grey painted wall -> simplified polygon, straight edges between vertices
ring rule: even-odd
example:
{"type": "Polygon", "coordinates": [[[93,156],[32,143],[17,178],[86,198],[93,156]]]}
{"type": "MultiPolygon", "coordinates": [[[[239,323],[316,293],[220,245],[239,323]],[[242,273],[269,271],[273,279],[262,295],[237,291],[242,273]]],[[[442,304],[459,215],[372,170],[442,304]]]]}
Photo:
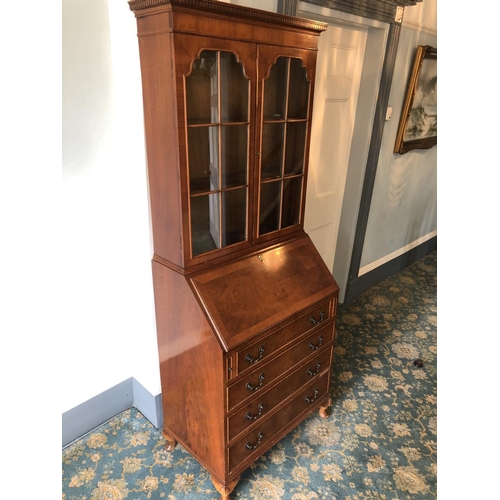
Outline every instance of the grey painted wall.
{"type": "Polygon", "coordinates": [[[163,417],[161,401],[161,394],[154,396],[135,379],[132,377],[95,396],[66,412],[62,413],[62,446],[65,447],[82,437],[120,413],[132,407],[136,408],[159,430],[163,425],[163,417]]]}
{"type": "Polygon", "coordinates": [[[437,145],[429,150],[415,150],[402,155],[393,153],[399,120],[405,96],[407,82],[410,74],[417,45],[429,45],[437,47],[437,35],[403,25],[400,38],[389,103],[393,110],[391,121],[386,122],[384,129],[373,194],[360,267],[366,266],[396,251],[437,230],[437,145]]]}

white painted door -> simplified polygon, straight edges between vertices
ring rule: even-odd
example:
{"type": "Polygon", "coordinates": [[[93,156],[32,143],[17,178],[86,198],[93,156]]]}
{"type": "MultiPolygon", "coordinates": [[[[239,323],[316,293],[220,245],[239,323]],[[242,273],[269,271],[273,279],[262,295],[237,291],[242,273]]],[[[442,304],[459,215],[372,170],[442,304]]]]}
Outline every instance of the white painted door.
{"type": "Polygon", "coordinates": [[[320,35],[316,75],[313,118],[311,128],[311,139],[305,221],[304,226],[329,269],[332,270],[337,242],[339,226],[353,132],[367,36],[367,30],[342,26],[329,25],[326,31],[320,35]]]}

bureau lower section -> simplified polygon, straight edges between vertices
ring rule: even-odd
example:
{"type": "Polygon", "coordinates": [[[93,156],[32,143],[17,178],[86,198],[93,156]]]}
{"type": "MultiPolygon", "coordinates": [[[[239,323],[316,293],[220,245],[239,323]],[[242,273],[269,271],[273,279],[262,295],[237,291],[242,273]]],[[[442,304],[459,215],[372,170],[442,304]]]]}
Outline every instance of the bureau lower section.
{"type": "MultiPolygon", "coordinates": [[[[204,364],[193,361],[180,361],[181,356],[197,360],[195,353],[198,349],[189,349],[161,364],[162,377],[167,383],[162,387],[165,424],[164,432],[172,447],[178,440],[212,475],[220,484],[226,484],[238,475],[316,409],[330,404],[330,385],[336,317],[331,315],[335,312],[336,297],[319,306],[324,313],[322,323],[304,322],[302,317],[295,321],[303,328],[292,323],[260,339],[258,346],[276,344],[276,337],[283,331],[296,330],[298,338],[257,361],[253,360],[252,366],[241,370],[235,377],[228,377],[227,359],[238,359],[249,347],[245,345],[221,361],[219,372],[226,380],[220,393],[212,384],[217,377],[212,377],[211,373],[214,363],[206,359],[204,364]],[[182,367],[188,362],[192,366],[189,371],[182,367]]],[[[306,317],[316,317],[318,306],[306,313],[306,317]]],[[[200,348],[207,353],[206,344],[200,348]]]]}
{"type": "Polygon", "coordinates": [[[185,275],[157,261],[153,260],[153,275],[165,436],[170,451],[178,441],[209,472],[215,485],[224,499],[228,499],[242,472],[314,411],[319,409],[320,416],[327,417],[326,409],[331,404],[330,389],[337,311],[338,288],[307,238],[292,241],[285,246],[271,248],[196,274],[185,275]],[[243,292],[260,298],[259,302],[241,296],[243,292]],[[255,311],[250,309],[253,303],[257,304],[255,311]]]}

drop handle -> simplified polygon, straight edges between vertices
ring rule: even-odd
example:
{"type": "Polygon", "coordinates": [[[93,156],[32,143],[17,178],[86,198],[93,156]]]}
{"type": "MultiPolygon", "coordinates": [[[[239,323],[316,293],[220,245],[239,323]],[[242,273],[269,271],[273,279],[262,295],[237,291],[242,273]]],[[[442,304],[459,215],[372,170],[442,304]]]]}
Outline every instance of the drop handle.
{"type": "Polygon", "coordinates": [[[319,320],[315,319],[314,315],[313,314],[310,318],[310,322],[315,326],[324,321],[325,315],[324,311],[322,310],[320,313],[319,320]]]}
{"type": "Polygon", "coordinates": [[[253,386],[249,381],[246,385],[246,389],[251,392],[253,392],[261,388],[263,384],[264,380],[264,373],[261,373],[259,376],[259,384],[255,386],[253,386]]]}
{"type": "Polygon", "coordinates": [[[312,397],[306,396],[305,397],[305,402],[309,403],[309,404],[313,402],[313,401],[317,399],[319,392],[320,391],[316,388],[312,397]]]}
{"type": "Polygon", "coordinates": [[[245,448],[248,450],[255,450],[260,444],[262,440],[263,436],[262,432],[260,432],[257,437],[257,441],[254,445],[249,442],[246,443],[245,448]]]}
{"type": "Polygon", "coordinates": [[[316,369],[314,372],[312,369],[308,369],[307,374],[312,377],[313,377],[319,374],[321,366],[321,363],[319,362],[318,361],[316,365],[316,369]]]}
{"type": "Polygon", "coordinates": [[[245,417],[247,420],[254,421],[259,418],[262,414],[264,407],[263,403],[260,403],[258,406],[258,413],[255,415],[253,415],[249,412],[246,413],[245,417]]]}
{"type": "Polygon", "coordinates": [[[249,353],[246,355],[245,360],[247,363],[252,364],[256,363],[262,359],[264,351],[265,351],[265,347],[263,344],[259,349],[259,356],[256,358],[252,358],[251,354],[249,353]]]}
{"type": "Polygon", "coordinates": [[[323,340],[323,336],[321,334],[318,339],[318,342],[315,346],[311,341],[309,344],[309,348],[314,351],[315,350],[319,349],[322,344],[323,340]]]}

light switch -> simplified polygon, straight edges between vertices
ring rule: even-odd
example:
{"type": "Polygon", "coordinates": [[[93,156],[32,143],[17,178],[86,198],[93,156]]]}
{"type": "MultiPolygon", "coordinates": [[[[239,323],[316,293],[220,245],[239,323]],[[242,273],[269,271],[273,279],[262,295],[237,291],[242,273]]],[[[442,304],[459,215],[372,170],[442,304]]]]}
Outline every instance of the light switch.
{"type": "Polygon", "coordinates": [[[391,119],[392,113],[392,107],[388,107],[386,111],[386,115],[385,120],[387,121],[391,119]]]}

